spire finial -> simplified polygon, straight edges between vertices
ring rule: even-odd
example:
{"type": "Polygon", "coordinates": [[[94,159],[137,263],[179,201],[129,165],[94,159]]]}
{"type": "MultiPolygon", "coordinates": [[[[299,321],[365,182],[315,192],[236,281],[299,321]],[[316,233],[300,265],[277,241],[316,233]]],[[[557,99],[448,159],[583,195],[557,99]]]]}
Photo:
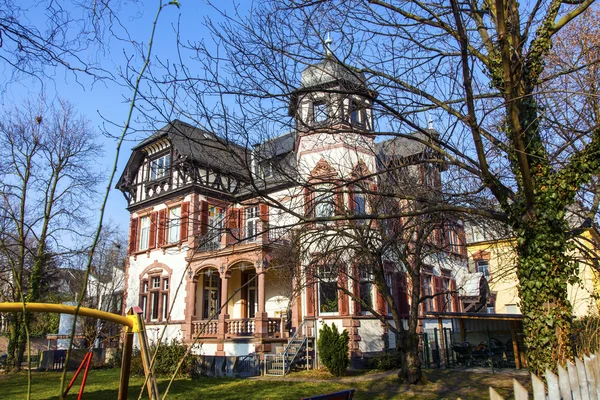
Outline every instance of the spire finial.
{"type": "Polygon", "coordinates": [[[328,31],[327,36],[327,37],[324,42],[325,46],[325,50],[326,56],[331,56],[332,54],[331,47],[331,43],[332,45],[333,41],[330,36],[330,34],[328,31]]]}
{"type": "Polygon", "coordinates": [[[433,121],[429,113],[427,113],[428,123],[428,129],[432,130],[434,129],[433,125],[433,121]]]}

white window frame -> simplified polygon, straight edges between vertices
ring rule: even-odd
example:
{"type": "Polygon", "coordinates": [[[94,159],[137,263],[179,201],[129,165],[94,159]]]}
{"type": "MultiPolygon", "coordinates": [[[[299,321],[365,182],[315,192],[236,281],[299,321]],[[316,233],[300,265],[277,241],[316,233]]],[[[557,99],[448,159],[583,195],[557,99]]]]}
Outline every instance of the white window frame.
{"type": "Polygon", "coordinates": [[[318,288],[318,305],[319,315],[325,316],[332,315],[339,315],[339,291],[337,285],[337,274],[326,270],[330,268],[336,268],[329,266],[324,266],[319,269],[325,273],[319,277],[318,288]],[[336,307],[336,311],[322,311],[321,305],[322,305],[321,290],[322,284],[332,284],[333,282],[335,289],[336,307]]]}
{"type": "Polygon", "coordinates": [[[168,213],[169,217],[168,222],[168,226],[167,243],[171,244],[176,243],[180,241],[181,221],[181,206],[178,206],[168,209],[168,213]]]}
{"type": "Polygon", "coordinates": [[[150,216],[144,216],[140,218],[140,233],[139,250],[141,251],[149,249],[150,226],[150,216]]]}
{"type": "Polygon", "coordinates": [[[256,241],[258,237],[259,228],[260,224],[260,217],[259,206],[252,206],[245,209],[245,231],[244,233],[247,241],[252,242],[256,241]]]}
{"type": "Polygon", "coordinates": [[[362,309],[363,299],[363,295],[362,290],[363,284],[369,285],[368,286],[370,301],[370,308],[374,308],[375,303],[374,300],[374,287],[372,282],[373,278],[372,274],[368,271],[366,271],[362,268],[359,267],[359,295],[361,302],[360,301],[361,309],[361,315],[372,315],[371,311],[362,309]]]}
{"type": "Polygon", "coordinates": [[[210,242],[217,245],[219,248],[222,244],[222,233],[224,226],[224,220],[225,212],[224,208],[216,206],[210,205],[209,208],[209,214],[208,221],[210,242]]]}
{"type": "Polygon", "coordinates": [[[314,209],[315,211],[315,217],[320,218],[329,218],[335,216],[335,196],[333,192],[333,185],[320,185],[315,188],[314,196],[315,195],[314,201],[315,203],[314,209]]]}
{"type": "Polygon", "coordinates": [[[481,272],[483,276],[486,280],[489,280],[490,278],[489,261],[487,260],[477,260],[475,264],[476,268],[476,272],[481,272]],[[485,270],[485,272],[483,271],[481,270],[485,270]]]}
{"type": "Polygon", "coordinates": [[[156,180],[168,175],[168,173],[170,166],[170,154],[168,153],[150,161],[150,180],[156,180]]]}
{"type": "Polygon", "coordinates": [[[328,114],[327,105],[325,101],[323,100],[317,100],[312,103],[313,118],[313,122],[316,123],[322,123],[327,121],[328,119],[328,114]]]}

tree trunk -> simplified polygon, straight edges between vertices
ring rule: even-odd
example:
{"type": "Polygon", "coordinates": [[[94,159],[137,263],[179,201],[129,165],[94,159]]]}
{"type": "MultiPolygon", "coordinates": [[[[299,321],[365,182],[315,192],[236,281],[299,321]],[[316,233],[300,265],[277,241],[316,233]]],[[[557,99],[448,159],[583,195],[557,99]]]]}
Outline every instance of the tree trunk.
{"type": "Polygon", "coordinates": [[[421,367],[421,362],[419,358],[419,336],[417,332],[418,324],[421,285],[420,278],[420,264],[418,258],[412,267],[411,276],[411,298],[408,322],[408,330],[404,332],[403,337],[397,337],[397,348],[400,353],[402,365],[397,377],[403,382],[411,384],[416,384],[421,383],[422,374],[421,367]]]}
{"type": "Polygon", "coordinates": [[[530,370],[541,374],[548,368],[555,371],[557,364],[564,364],[573,357],[572,342],[570,335],[572,324],[572,308],[567,296],[567,283],[576,277],[573,261],[569,255],[571,245],[565,233],[568,229],[563,218],[549,220],[545,217],[524,222],[523,227],[517,230],[517,237],[519,292],[524,322],[525,345],[528,349],[527,356],[530,370]]]}

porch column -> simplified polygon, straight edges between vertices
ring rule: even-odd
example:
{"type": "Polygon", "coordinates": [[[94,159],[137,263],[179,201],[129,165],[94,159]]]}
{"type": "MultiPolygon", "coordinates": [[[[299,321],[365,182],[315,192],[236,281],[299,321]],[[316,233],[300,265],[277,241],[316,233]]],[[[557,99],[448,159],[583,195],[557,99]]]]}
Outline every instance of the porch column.
{"type": "Polygon", "coordinates": [[[262,263],[258,263],[256,267],[257,289],[258,304],[257,311],[255,317],[255,337],[268,337],[268,315],[265,311],[265,275],[266,271],[262,263]]]}
{"type": "Polygon", "coordinates": [[[193,320],[198,318],[194,314],[195,305],[196,299],[196,287],[198,283],[198,276],[188,277],[186,287],[185,309],[184,313],[185,317],[185,325],[181,328],[183,337],[190,340],[194,339],[194,333],[193,320]]]}
{"type": "MultiPolygon", "coordinates": [[[[222,308],[219,314],[218,321],[218,338],[224,341],[226,334],[226,320],[230,318],[229,314],[227,313],[228,307],[227,300],[228,302],[228,291],[229,279],[231,276],[231,272],[226,270],[224,266],[221,269],[220,277],[221,279],[221,300],[220,304],[222,308]]],[[[223,341],[217,345],[217,350],[216,355],[224,355],[223,346],[223,341]]]]}

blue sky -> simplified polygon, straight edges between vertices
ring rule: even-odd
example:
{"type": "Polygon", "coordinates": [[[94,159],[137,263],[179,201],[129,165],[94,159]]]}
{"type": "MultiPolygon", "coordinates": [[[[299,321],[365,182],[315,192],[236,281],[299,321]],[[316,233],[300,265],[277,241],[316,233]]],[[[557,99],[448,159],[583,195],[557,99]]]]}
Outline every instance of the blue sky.
{"type": "MultiPolygon", "coordinates": [[[[97,82],[81,74],[75,76],[61,67],[45,70],[53,78],[45,82],[43,90],[46,98],[52,99],[58,96],[69,101],[75,105],[78,112],[88,118],[99,133],[99,139],[104,149],[104,157],[93,168],[108,172],[114,161],[116,144],[116,140],[100,133],[105,132],[114,137],[121,135],[121,128],[127,116],[129,105],[128,99],[132,96],[132,90],[124,85],[122,79],[117,77],[115,81],[108,80],[97,82]]],[[[181,0],[181,8],[170,6],[163,10],[158,24],[153,52],[154,56],[163,60],[176,58],[174,26],[180,27],[182,37],[197,41],[201,40],[207,36],[207,32],[202,23],[204,18],[218,19],[218,13],[201,1],[181,0]]],[[[142,64],[139,48],[136,48],[129,42],[112,37],[105,44],[105,52],[100,52],[95,48],[83,56],[97,59],[102,67],[116,76],[124,69],[129,58],[132,69],[139,70],[142,64]]],[[[152,24],[159,2],[155,0],[132,3],[124,3],[118,14],[129,35],[134,41],[147,44],[150,35],[152,24]]],[[[29,78],[22,78],[16,81],[10,81],[9,71],[4,67],[0,67],[0,84],[7,89],[2,93],[1,107],[5,108],[20,104],[26,99],[37,99],[43,88],[39,81],[29,78]]],[[[126,231],[129,223],[129,214],[126,209],[126,201],[119,191],[111,188],[105,221],[111,221],[119,225],[122,231],[126,231]]],[[[119,158],[116,182],[126,163],[132,146],[148,134],[149,127],[137,113],[133,120],[134,131],[127,137],[119,158]]],[[[31,7],[24,12],[27,21],[40,27],[45,25],[45,9],[31,7]]],[[[120,36],[125,36],[126,31],[117,28],[116,33],[120,36]]],[[[226,9],[231,6],[225,2],[219,3],[226,9]]],[[[91,221],[90,226],[96,226],[97,218],[91,221]]],[[[100,186],[102,191],[106,186],[107,181],[100,186]]],[[[99,202],[95,214],[99,208],[99,202]]]]}

